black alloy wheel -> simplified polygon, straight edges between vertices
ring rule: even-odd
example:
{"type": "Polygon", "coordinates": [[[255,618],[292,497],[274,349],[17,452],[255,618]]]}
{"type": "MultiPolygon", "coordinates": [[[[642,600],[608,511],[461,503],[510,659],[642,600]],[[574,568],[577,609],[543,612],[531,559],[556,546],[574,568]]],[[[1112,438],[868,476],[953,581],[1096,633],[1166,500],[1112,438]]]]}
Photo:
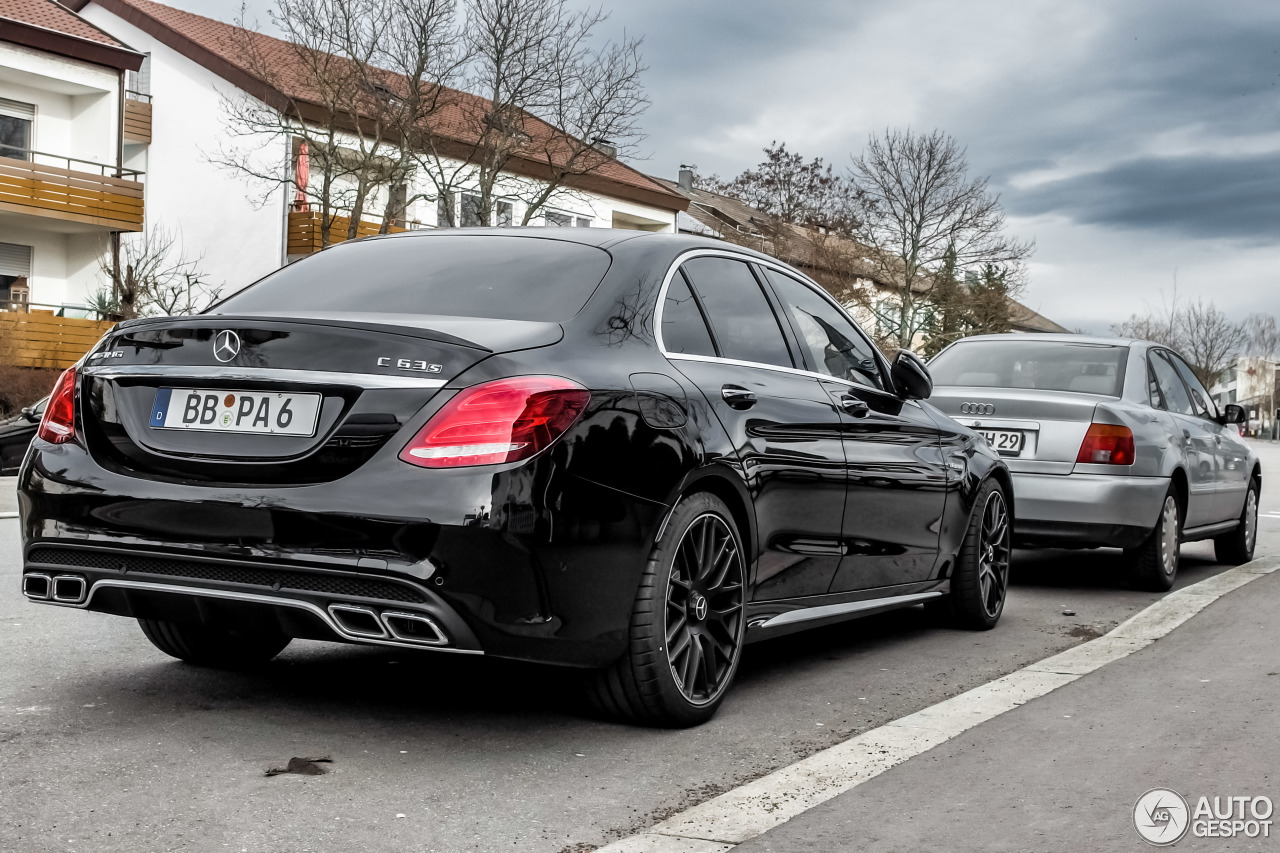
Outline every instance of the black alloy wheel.
{"type": "Polygon", "coordinates": [[[735,675],[741,654],[745,629],[746,560],[738,532],[729,509],[714,494],[698,493],[682,499],[669,517],[660,540],[653,547],[631,616],[629,651],[614,665],[593,675],[589,696],[597,707],[610,716],[648,725],[678,727],[695,725],[710,719],[719,707],[735,675]]]}
{"type": "Polygon", "coordinates": [[[995,627],[1001,616],[1007,595],[1012,553],[1010,512],[1003,488],[996,480],[988,480],[980,489],[956,566],[952,574],[950,594],[931,610],[940,611],[954,626],[974,630],[988,630],[995,627]]]}

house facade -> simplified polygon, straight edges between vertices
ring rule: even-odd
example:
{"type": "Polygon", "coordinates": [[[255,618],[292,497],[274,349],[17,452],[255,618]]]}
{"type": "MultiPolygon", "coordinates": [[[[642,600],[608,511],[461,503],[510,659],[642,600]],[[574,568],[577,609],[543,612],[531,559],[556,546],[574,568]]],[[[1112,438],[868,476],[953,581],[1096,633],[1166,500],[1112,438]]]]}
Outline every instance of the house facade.
{"type": "MultiPolygon", "coordinates": [[[[137,210],[129,221],[5,229],[14,242],[30,249],[32,267],[27,278],[28,298],[70,314],[81,313],[106,280],[100,268],[114,232],[124,241],[143,239],[136,232],[158,228],[172,237],[175,250],[194,263],[204,282],[228,293],[320,248],[318,211],[291,186],[249,179],[217,163],[221,155],[238,149],[280,165],[297,180],[309,165],[297,138],[256,140],[237,137],[228,123],[226,104],[237,99],[269,99],[269,85],[248,72],[235,47],[248,36],[270,51],[284,44],[278,40],[147,0],[67,0],[65,8],[49,0],[5,0],[4,10],[15,5],[32,10],[28,17],[65,16],[65,28],[95,33],[102,47],[119,53],[118,69],[84,60],[84,36],[71,56],[32,58],[29,46],[5,44],[0,65],[14,68],[0,79],[0,129],[8,102],[34,103],[41,116],[32,139],[54,152],[101,164],[113,181],[133,182],[118,189],[137,197],[137,210]],[[52,81],[38,98],[28,90],[37,75],[52,81]]],[[[674,231],[677,214],[688,201],[617,160],[611,158],[545,206],[529,224],[674,231]]],[[[467,187],[443,199],[424,178],[405,186],[379,189],[358,225],[358,236],[379,232],[387,192],[399,191],[413,201],[390,230],[440,227],[449,220],[443,205],[452,205],[455,225],[481,225],[469,213],[467,187]]],[[[519,224],[526,212],[513,191],[511,200],[497,204],[492,225],[519,224]]],[[[515,161],[510,176],[504,172],[499,187],[538,180],[535,169],[524,175],[515,161]]],[[[347,219],[331,228],[335,239],[345,238],[347,219]]],[[[4,267],[5,249],[0,245],[0,269],[19,270],[16,262],[4,267]]],[[[27,214],[43,223],[47,213],[27,214]]],[[[9,215],[0,198],[0,217],[9,215]]]]}
{"type": "Polygon", "coordinates": [[[51,0],[6,0],[0,7],[0,311],[59,311],[67,304],[79,305],[98,280],[100,259],[110,252],[112,240],[143,228],[146,190],[143,173],[126,166],[127,150],[145,123],[139,105],[129,106],[128,84],[142,68],[145,56],[51,0]]]}

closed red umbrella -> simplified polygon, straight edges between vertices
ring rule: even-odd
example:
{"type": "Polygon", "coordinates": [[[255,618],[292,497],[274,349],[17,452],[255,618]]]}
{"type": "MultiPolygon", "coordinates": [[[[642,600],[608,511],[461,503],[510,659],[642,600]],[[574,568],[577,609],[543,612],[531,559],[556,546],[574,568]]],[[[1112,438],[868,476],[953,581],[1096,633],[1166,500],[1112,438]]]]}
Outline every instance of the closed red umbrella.
{"type": "Polygon", "coordinates": [[[297,156],[295,180],[297,191],[294,206],[295,210],[301,212],[309,212],[310,208],[307,198],[306,191],[309,181],[309,157],[307,141],[302,141],[297,156]]]}

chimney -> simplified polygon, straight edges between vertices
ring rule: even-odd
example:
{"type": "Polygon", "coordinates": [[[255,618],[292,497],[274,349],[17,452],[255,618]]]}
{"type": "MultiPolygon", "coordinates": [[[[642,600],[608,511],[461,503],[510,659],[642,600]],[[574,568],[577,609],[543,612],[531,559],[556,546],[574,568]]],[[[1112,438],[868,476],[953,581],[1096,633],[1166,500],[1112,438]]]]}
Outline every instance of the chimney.
{"type": "Polygon", "coordinates": [[[681,189],[685,191],[692,191],[694,174],[691,169],[683,168],[679,170],[678,179],[678,184],[681,189]]]}
{"type": "Polygon", "coordinates": [[[617,147],[609,140],[598,137],[592,140],[592,146],[599,151],[609,157],[617,159],[617,147]]]}

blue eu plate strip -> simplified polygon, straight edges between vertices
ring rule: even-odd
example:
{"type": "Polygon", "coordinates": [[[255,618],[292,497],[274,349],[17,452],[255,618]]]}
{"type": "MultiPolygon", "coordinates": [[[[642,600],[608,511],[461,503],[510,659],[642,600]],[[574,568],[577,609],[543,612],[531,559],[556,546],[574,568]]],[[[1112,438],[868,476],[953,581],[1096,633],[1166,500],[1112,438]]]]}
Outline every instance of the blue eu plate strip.
{"type": "Polygon", "coordinates": [[[157,391],[153,405],[153,409],[150,420],[150,427],[162,427],[169,407],[172,389],[162,388],[157,391]]]}

